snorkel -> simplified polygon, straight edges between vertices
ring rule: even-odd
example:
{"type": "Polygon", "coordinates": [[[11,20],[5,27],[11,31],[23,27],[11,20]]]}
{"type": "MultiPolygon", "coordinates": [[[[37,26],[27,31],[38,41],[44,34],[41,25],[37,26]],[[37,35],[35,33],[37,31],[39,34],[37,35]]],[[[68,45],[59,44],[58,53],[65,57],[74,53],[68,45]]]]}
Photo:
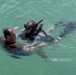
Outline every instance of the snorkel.
{"type": "Polygon", "coordinates": [[[36,25],[36,28],[39,24],[40,23],[44,20],[43,19],[39,21],[36,25]]]}
{"type": "Polygon", "coordinates": [[[44,19],[40,20],[37,24],[37,25],[43,21],[43,20],[44,19]]]}

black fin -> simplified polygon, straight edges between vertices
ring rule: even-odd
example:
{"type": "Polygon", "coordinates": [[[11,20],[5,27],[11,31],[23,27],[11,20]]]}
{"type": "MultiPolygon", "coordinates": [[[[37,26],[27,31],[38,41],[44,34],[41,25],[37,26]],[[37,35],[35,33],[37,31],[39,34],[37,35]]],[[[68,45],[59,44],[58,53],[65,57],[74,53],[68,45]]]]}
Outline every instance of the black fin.
{"type": "Polygon", "coordinates": [[[76,30],[76,22],[68,22],[66,25],[66,26],[62,32],[60,33],[59,37],[64,37],[68,34],[71,33],[75,28],[76,30]]]}

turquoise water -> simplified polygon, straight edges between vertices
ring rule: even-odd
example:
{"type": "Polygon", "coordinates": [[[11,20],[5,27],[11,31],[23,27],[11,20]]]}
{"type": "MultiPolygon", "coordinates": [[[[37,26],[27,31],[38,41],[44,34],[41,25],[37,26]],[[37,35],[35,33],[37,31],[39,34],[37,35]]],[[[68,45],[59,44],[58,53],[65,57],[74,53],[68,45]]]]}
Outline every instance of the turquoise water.
{"type": "MultiPolygon", "coordinates": [[[[49,46],[42,48],[43,52],[42,52],[43,54],[48,56],[48,57],[52,62],[49,61],[47,62],[36,53],[34,53],[28,56],[19,56],[22,58],[20,59],[10,57],[10,55],[1,48],[0,49],[0,75],[76,75],[76,42],[76,36],[75,32],[76,30],[73,31],[73,32],[69,34],[64,38],[57,44],[49,46]]],[[[68,22],[72,21],[76,21],[76,0],[0,0],[0,32],[0,36],[4,34],[2,34],[2,29],[6,27],[8,27],[12,28],[16,26],[20,26],[20,27],[16,32],[23,28],[23,24],[32,19],[36,21],[37,22],[42,19],[45,21],[41,22],[45,25],[44,26],[43,28],[46,30],[53,24],[54,24],[59,21],[68,22]]],[[[51,32],[50,32],[52,36],[56,38],[59,35],[63,28],[63,26],[59,26],[56,28],[51,32]]],[[[19,39],[17,40],[22,43],[25,41],[23,41],[19,39]]]]}

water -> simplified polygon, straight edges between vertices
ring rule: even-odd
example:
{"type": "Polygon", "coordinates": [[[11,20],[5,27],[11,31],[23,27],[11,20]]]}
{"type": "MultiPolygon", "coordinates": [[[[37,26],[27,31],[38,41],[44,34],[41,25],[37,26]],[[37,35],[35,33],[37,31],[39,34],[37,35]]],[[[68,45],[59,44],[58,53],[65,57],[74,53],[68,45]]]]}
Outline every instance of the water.
{"type": "MultiPolygon", "coordinates": [[[[28,56],[20,56],[19,55],[20,59],[16,58],[12,58],[8,53],[3,50],[3,48],[0,48],[0,75],[33,75],[75,75],[76,73],[76,43],[76,36],[75,32],[76,30],[73,31],[73,32],[69,34],[65,37],[57,44],[49,46],[42,48],[43,52],[42,50],[43,55],[47,55],[49,59],[46,60],[40,56],[36,53],[34,53],[28,56]]],[[[76,0],[31,0],[0,0],[0,27],[1,25],[0,32],[0,36],[4,34],[2,34],[2,29],[6,27],[8,27],[12,28],[16,26],[20,26],[20,27],[16,32],[23,28],[23,24],[32,19],[36,21],[37,22],[42,19],[45,21],[41,22],[44,24],[44,27],[43,27],[46,31],[52,24],[56,24],[54,23],[61,21],[65,22],[76,21],[76,0]]],[[[58,26],[58,27],[54,29],[54,30],[50,32],[53,37],[56,38],[60,33],[63,30],[64,26],[58,26]]],[[[18,39],[19,42],[23,43],[25,41],[18,39]]]]}

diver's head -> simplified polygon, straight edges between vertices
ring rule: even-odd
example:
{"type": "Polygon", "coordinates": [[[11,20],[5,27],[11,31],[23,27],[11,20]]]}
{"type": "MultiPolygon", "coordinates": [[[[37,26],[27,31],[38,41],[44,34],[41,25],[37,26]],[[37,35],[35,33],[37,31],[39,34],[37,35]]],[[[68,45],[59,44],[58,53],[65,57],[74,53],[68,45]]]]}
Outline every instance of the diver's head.
{"type": "Polygon", "coordinates": [[[24,28],[27,30],[28,30],[32,28],[34,29],[36,25],[36,22],[32,20],[30,20],[30,21],[26,23],[28,24],[24,24],[24,28]]]}
{"type": "Polygon", "coordinates": [[[3,28],[3,32],[4,36],[6,36],[14,33],[13,29],[9,28],[5,28],[4,30],[3,28]]]}
{"type": "Polygon", "coordinates": [[[32,20],[31,19],[28,23],[27,21],[27,24],[24,24],[24,27],[26,31],[26,33],[30,33],[32,31],[36,29],[36,22],[32,20]]]}

